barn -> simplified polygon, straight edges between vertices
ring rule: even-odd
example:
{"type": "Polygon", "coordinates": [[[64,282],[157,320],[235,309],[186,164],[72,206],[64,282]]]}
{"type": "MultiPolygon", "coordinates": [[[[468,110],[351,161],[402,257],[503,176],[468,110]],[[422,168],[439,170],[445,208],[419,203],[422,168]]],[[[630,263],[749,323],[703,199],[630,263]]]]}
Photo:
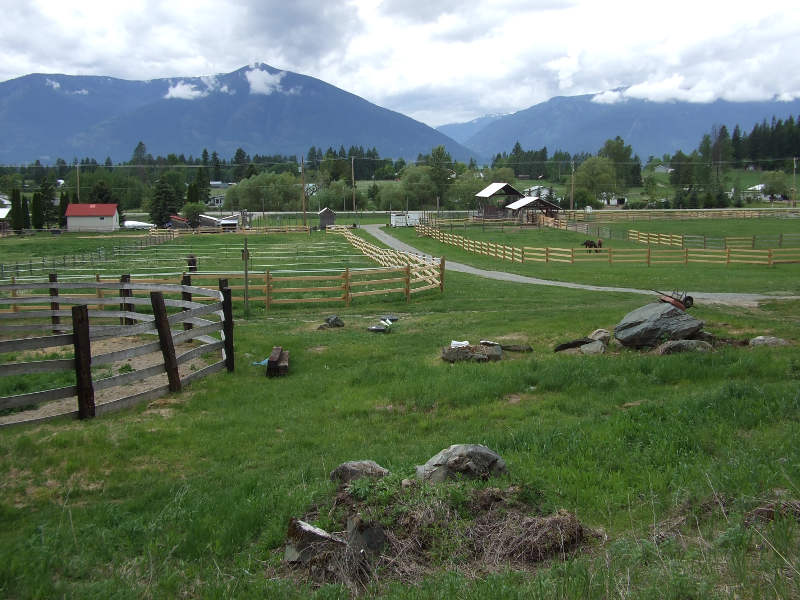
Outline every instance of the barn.
{"type": "Polygon", "coordinates": [[[67,231],[100,232],[106,232],[115,231],[120,228],[117,204],[69,204],[66,211],[67,225],[67,231]]]}
{"type": "Polygon", "coordinates": [[[504,207],[509,200],[520,200],[524,195],[508,183],[500,182],[494,182],[476,194],[476,196],[480,209],[480,213],[483,218],[494,219],[503,218],[504,207]]]}

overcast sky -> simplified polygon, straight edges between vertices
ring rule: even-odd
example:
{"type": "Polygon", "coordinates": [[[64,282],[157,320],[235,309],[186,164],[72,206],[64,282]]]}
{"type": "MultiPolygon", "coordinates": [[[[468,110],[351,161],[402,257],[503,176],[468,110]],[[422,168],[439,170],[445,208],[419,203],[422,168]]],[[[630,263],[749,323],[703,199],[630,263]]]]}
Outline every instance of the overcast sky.
{"type": "Polygon", "coordinates": [[[597,94],[596,101],[619,102],[627,97],[687,101],[792,99],[800,97],[800,9],[797,0],[719,0],[648,2],[621,0],[484,0],[477,2],[446,0],[359,0],[326,3],[314,0],[85,0],[75,4],[56,0],[5,1],[0,24],[0,81],[35,72],[74,75],[105,75],[128,79],[174,78],[226,73],[257,62],[315,77],[433,126],[472,119],[485,114],[514,112],[558,95],[597,94]]]}

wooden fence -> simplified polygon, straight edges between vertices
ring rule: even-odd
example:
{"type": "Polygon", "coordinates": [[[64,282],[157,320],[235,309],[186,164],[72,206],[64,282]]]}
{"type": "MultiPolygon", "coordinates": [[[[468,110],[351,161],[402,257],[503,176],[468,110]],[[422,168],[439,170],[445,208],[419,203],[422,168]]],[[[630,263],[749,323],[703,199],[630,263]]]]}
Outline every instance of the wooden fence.
{"type": "Polygon", "coordinates": [[[736,219],[759,218],[794,217],[800,216],[800,208],[783,208],[735,209],[654,209],[632,210],[597,210],[587,213],[581,210],[566,210],[559,214],[559,219],[569,221],[614,222],[663,220],[706,219],[736,219]]]}
{"type": "Polygon", "coordinates": [[[44,421],[66,415],[79,418],[88,418],[118,410],[180,390],[192,381],[223,369],[234,371],[233,326],[230,289],[222,281],[220,290],[192,286],[130,282],[128,277],[122,282],[59,282],[53,273],[48,282],[0,284],[0,305],[11,305],[13,310],[0,313],[3,335],[19,332],[50,331],[51,335],[0,340],[0,354],[35,351],[72,345],[74,357],[0,364],[0,377],[74,371],[76,384],[0,398],[0,410],[18,409],[77,396],[77,410],[69,410],[30,419],[22,412],[11,422],[6,417],[0,426],[44,421]],[[96,405],[94,392],[142,381],[165,372],[169,383],[96,405]],[[92,367],[111,366],[130,359],[160,351],[161,359],[154,365],[98,379],[93,378],[92,367]],[[92,342],[116,337],[121,345],[131,344],[131,337],[156,334],[158,340],[99,354],[92,355],[92,342]],[[221,359],[180,377],[179,365],[221,350],[221,359]],[[200,344],[176,356],[175,345],[194,341],[200,344]],[[149,294],[148,298],[135,297],[134,292],[149,294]],[[135,307],[145,305],[148,312],[137,311],[135,307]],[[183,328],[177,332],[170,329],[181,323],[183,328]],[[211,336],[221,331],[221,340],[211,336]],[[108,323],[117,319],[121,320],[119,325],[108,323]],[[62,319],[71,319],[71,323],[62,323],[62,319]],[[47,294],[33,293],[47,289],[47,294]],[[64,310],[63,305],[71,305],[70,310],[64,310]]]}
{"type": "Polygon", "coordinates": [[[725,249],[731,248],[748,249],[765,249],[800,248],[800,233],[783,233],[763,235],[717,237],[701,235],[681,234],[665,234],[627,230],[626,235],[627,240],[650,245],[663,245],[681,248],[725,249]]]}
{"type": "Polygon", "coordinates": [[[570,263],[593,262],[613,264],[618,263],[637,263],[651,265],[700,263],[723,264],[758,264],[770,266],[788,263],[800,263],[800,248],[757,249],[736,247],[721,249],[688,248],[676,249],[662,249],[649,246],[645,248],[622,249],[609,247],[594,249],[579,248],[529,247],[516,247],[474,240],[442,231],[429,226],[420,225],[416,227],[418,235],[432,238],[440,242],[458,247],[468,252],[517,263],[533,262],[556,263],[570,263]]]}

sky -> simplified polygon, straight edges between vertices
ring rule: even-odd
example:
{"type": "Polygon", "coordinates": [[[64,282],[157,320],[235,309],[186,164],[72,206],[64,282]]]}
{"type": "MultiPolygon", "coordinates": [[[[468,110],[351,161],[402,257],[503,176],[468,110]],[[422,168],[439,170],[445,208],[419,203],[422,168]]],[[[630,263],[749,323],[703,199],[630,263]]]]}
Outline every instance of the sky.
{"type": "Polygon", "coordinates": [[[209,76],[260,63],[314,77],[433,126],[466,121],[483,115],[512,113],[557,96],[593,94],[596,102],[623,102],[628,98],[673,101],[710,102],[719,98],[734,101],[800,98],[800,11],[796,1],[676,0],[660,3],[623,0],[486,0],[475,2],[448,0],[355,0],[324,3],[312,0],[84,0],[78,4],[53,0],[5,1],[0,27],[0,82],[31,73],[108,76],[138,80],[209,76]]]}

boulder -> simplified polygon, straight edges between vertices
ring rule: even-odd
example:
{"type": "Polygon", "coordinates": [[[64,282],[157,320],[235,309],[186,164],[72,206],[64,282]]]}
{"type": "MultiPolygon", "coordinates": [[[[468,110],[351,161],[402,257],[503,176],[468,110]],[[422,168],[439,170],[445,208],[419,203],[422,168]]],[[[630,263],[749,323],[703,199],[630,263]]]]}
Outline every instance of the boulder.
{"type": "Polygon", "coordinates": [[[713,352],[713,347],[707,342],[702,340],[692,339],[684,340],[672,340],[663,343],[653,350],[654,354],[664,355],[687,352],[713,352]]]}
{"type": "Polygon", "coordinates": [[[503,352],[502,348],[499,344],[487,345],[481,343],[476,349],[476,353],[479,354],[485,355],[489,361],[498,361],[502,359],[503,352]]]}
{"type": "Polygon", "coordinates": [[[606,346],[601,340],[596,340],[578,347],[580,352],[585,355],[590,355],[603,354],[606,350],[606,346]]]}
{"type": "Polygon", "coordinates": [[[614,336],[622,345],[636,348],[656,346],[664,341],[686,339],[691,337],[702,329],[704,322],[695,318],[672,304],[659,302],[646,305],[627,314],[614,328],[614,336]]]}
{"type": "Polygon", "coordinates": [[[345,462],[336,467],[330,474],[330,480],[334,482],[338,482],[346,484],[354,480],[364,477],[380,478],[389,474],[389,471],[372,460],[358,460],[345,462]]]}
{"type": "Polygon", "coordinates": [[[460,345],[443,347],[441,353],[442,360],[452,363],[466,361],[480,362],[497,361],[502,360],[502,347],[498,345],[487,346],[478,344],[480,345],[460,345]]]}
{"type": "Polygon", "coordinates": [[[443,360],[452,363],[468,360],[473,353],[472,348],[469,346],[456,347],[448,346],[442,348],[441,356],[443,360]]]}
{"type": "Polygon", "coordinates": [[[477,444],[457,444],[444,449],[430,459],[425,464],[416,466],[416,475],[418,479],[424,480],[436,483],[455,477],[459,474],[471,478],[487,478],[494,475],[500,475],[507,472],[505,461],[497,453],[485,446],[477,444]]]}
{"type": "Polygon", "coordinates": [[[787,340],[781,338],[770,336],[757,336],[749,341],[749,346],[785,346],[790,344],[787,340]]]}
{"type": "Polygon", "coordinates": [[[587,336],[589,339],[599,341],[603,343],[604,345],[608,345],[611,339],[611,335],[609,331],[605,329],[597,329],[587,336]]]}

